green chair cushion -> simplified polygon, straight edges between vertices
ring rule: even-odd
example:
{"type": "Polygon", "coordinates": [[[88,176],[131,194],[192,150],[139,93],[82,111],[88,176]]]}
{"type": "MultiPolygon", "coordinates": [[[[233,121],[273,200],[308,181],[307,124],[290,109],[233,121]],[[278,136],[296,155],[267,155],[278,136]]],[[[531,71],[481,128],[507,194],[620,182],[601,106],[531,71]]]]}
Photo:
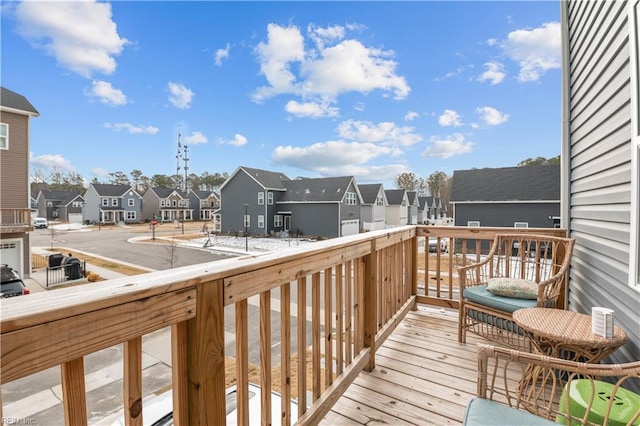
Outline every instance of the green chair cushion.
{"type": "Polygon", "coordinates": [[[470,426],[484,426],[507,425],[529,426],[546,425],[552,425],[556,423],[522,410],[519,410],[498,402],[481,398],[474,398],[468,404],[465,411],[463,419],[463,425],[470,426]]]}

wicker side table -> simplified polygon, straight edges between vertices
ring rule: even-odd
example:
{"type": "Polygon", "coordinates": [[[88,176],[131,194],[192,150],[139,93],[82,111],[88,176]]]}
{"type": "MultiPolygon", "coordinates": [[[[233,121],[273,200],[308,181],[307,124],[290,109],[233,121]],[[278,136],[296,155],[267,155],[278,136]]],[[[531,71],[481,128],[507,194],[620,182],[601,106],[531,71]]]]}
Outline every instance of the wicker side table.
{"type": "MultiPolygon", "coordinates": [[[[615,325],[613,338],[607,339],[592,333],[590,315],[564,310],[545,308],[527,308],[513,312],[513,320],[524,330],[528,333],[535,349],[542,354],[557,358],[589,363],[598,363],[616,350],[626,342],[627,336],[624,330],[615,325]]],[[[519,391],[523,397],[523,404],[525,408],[537,415],[545,414],[526,403],[528,394],[533,398],[540,391],[538,384],[546,382],[549,375],[557,375],[557,379],[562,380],[562,372],[554,372],[530,366],[525,372],[519,386],[519,391]]]]}

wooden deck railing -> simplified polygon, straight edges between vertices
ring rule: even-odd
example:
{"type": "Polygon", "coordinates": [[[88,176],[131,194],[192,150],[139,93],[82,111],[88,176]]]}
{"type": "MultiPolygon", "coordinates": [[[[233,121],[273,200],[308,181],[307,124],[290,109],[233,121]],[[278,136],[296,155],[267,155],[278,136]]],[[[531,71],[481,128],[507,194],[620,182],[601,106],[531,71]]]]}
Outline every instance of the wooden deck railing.
{"type": "Polygon", "coordinates": [[[25,232],[25,228],[31,228],[31,212],[29,208],[20,209],[16,208],[14,209],[2,208],[0,211],[0,226],[3,232],[25,232]],[[15,231],[11,230],[15,228],[15,231]]]}
{"type": "MultiPolygon", "coordinates": [[[[272,412],[280,412],[283,425],[297,416],[300,424],[316,424],[363,369],[374,369],[376,348],[386,339],[416,302],[453,307],[457,305],[455,263],[468,262],[481,256],[482,242],[492,240],[495,233],[506,229],[407,226],[314,243],[306,247],[258,256],[248,256],[4,300],[1,304],[1,377],[2,385],[60,364],[65,421],[67,425],[87,425],[84,356],[123,342],[124,346],[124,416],[126,425],[142,425],[142,336],[171,325],[172,381],[175,425],[219,424],[225,416],[225,330],[235,329],[235,342],[238,424],[249,424],[248,388],[250,363],[259,363],[263,424],[271,422],[272,412]],[[447,253],[428,254],[429,236],[449,239],[447,253]],[[259,341],[259,361],[250,359],[249,342],[259,341]],[[272,407],[270,394],[275,387],[281,394],[282,407],[272,407]],[[296,399],[299,413],[291,413],[291,400],[296,399]],[[279,352],[273,352],[274,341],[279,342],[279,352]]],[[[563,230],[536,230],[556,234],[563,230]]]]}

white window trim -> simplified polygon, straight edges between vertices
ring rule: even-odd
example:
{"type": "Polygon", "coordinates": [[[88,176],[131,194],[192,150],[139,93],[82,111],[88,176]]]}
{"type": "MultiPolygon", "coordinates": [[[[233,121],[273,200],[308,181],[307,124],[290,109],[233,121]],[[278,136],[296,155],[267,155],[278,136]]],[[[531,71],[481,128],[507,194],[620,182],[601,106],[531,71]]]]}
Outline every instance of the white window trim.
{"type": "Polygon", "coordinates": [[[112,198],[111,201],[111,206],[118,206],[118,202],[117,198],[112,198]]]}
{"type": "Polygon", "coordinates": [[[133,205],[134,207],[135,203],[134,199],[128,199],[128,206],[132,207],[133,205]]]}
{"type": "Polygon", "coordinates": [[[268,206],[269,205],[273,205],[274,203],[274,194],[272,192],[268,192],[267,197],[268,206]]]}
{"type": "Polygon", "coordinates": [[[109,204],[108,197],[107,199],[106,197],[101,199],[101,205],[104,206],[108,206],[109,204]]]}
{"type": "Polygon", "coordinates": [[[632,172],[631,185],[631,204],[629,262],[629,286],[640,292],[640,174],[640,85],[637,81],[640,77],[640,44],[637,39],[640,35],[640,0],[631,0],[628,5],[630,54],[631,116],[631,168],[632,172]]]}
{"type": "Polygon", "coordinates": [[[0,149],[7,150],[9,149],[9,125],[5,123],[0,123],[0,127],[4,127],[6,129],[5,134],[3,137],[0,131],[0,140],[1,142],[4,137],[4,143],[0,143],[0,149]]]}
{"type": "Polygon", "coordinates": [[[283,219],[282,215],[274,215],[274,227],[282,227],[283,225],[283,219]]]}
{"type": "Polygon", "coordinates": [[[528,222],[514,222],[514,228],[528,228],[528,222]]]}
{"type": "Polygon", "coordinates": [[[258,205],[264,205],[264,193],[262,192],[258,192],[258,205]]]}
{"type": "Polygon", "coordinates": [[[134,211],[127,211],[126,214],[126,220],[136,220],[136,212],[134,211]],[[131,216],[133,217],[130,217],[131,216]]]}
{"type": "Polygon", "coordinates": [[[264,215],[258,215],[258,228],[264,228],[265,226],[265,222],[264,215]]]}

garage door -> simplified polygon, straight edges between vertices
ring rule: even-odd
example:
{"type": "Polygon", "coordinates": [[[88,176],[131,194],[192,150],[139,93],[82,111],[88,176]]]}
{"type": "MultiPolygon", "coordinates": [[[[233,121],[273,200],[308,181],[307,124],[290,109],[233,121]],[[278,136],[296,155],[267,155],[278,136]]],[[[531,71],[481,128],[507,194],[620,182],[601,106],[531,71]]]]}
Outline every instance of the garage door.
{"type": "Polygon", "coordinates": [[[68,215],[68,219],[69,223],[82,223],[82,213],[69,213],[68,215]]]}
{"type": "Polygon", "coordinates": [[[2,240],[0,243],[0,263],[9,265],[16,270],[19,271],[21,276],[23,276],[23,266],[21,260],[21,240],[2,240]]]}
{"type": "Polygon", "coordinates": [[[345,236],[357,234],[359,233],[359,220],[346,220],[341,223],[342,232],[341,236],[345,236]]]}

